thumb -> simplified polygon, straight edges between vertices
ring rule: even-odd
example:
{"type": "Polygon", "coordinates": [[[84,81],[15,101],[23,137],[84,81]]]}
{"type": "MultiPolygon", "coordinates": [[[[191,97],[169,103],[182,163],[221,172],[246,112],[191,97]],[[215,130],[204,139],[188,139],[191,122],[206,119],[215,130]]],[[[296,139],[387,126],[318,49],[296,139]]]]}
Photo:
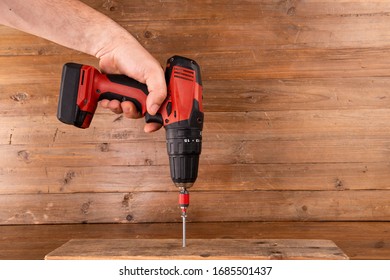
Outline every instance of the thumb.
{"type": "Polygon", "coordinates": [[[152,115],[155,115],[164,101],[167,95],[167,88],[163,69],[159,68],[151,73],[146,79],[146,83],[149,93],[146,101],[146,105],[148,113],[152,115]]]}

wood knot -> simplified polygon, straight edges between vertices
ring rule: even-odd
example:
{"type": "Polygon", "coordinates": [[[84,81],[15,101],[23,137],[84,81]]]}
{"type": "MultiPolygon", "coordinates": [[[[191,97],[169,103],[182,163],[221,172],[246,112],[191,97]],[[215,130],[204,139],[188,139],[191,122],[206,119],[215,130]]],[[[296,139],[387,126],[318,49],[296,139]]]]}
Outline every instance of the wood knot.
{"type": "Polygon", "coordinates": [[[126,194],[125,194],[122,201],[122,206],[127,208],[129,207],[129,203],[130,201],[133,197],[134,196],[130,193],[126,194]]]}
{"type": "Polygon", "coordinates": [[[145,31],[144,34],[143,34],[146,39],[149,39],[153,37],[153,33],[149,31],[145,31]]]}
{"type": "Polygon", "coordinates": [[[86,201],[88,202],[82,204],[81,208],[81,212],[86,215],[87,214],[88,214],[90,206],[91,206],[92,202],[90,199],[89,201],[86,201]]]}
{"type": "Polygon", "coordinates": [[[133,216],[129,214],[129,215],[126,216],[126,220],[130,222],[131,221],[133,220],[133,216]]]}
{"type": "Polygon", "coordinates": [[[46,49],[45,48],[41,48],[37,51],[38,55],[44,55],[46,53],[46,49]]]}
{"type": "Polygon", "coordinates": [[[23,102],[29,98],[29,95],[27,93],[23,92],[18,92],[10,96],[10,100],[11,99],[14,101],[23,103],[23,102]]]}
{"type": "Polygon", "coordinates": [[[290,16],[294,16],[296,13],[296,8],[294,7],[290,7],[287,12],[287,15],[290,16]]]}
{"type": "Polygon", "coordinates": [[[343,191],[343,190],[347,190],[347,189],[344,185],[342,181],[338,178],[335,179],[335,185],[334,183],[336,190],[343,191]]]}
{"type": "Polygon", "coordinates": [[[102,143],[100,144],[99,145],[99,150],[102,152],[108,152],[109,150],[109,143],[102,143]]]}
{"type": "Polygon", "coordinates": [[[112,12],[116,10],[117,10],[117,5],[114,1],[110,0],[106,0],[104,4],[103,5],[104,8],[109,11],[112,12]]]}
{"type": "Polygon", "coordinates": [[[17,157],[18,155],[19,160],[21,160],[27,163],[31,162],[30,161],[30,152],[26,150],[22,150],[17,152],[17,157]]]}
{"type": "Polygon", "coordinates": [[[74,171],[68,171],[65,176],[63,180],[63,185],[65,185],[69,184],[76,175],[74,171]]]}

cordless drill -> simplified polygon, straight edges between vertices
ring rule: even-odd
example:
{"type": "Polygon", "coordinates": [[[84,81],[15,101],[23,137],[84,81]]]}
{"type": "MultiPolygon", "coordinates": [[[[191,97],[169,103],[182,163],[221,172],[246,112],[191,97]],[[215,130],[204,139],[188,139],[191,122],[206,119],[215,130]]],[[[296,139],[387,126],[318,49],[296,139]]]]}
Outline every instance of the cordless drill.
{"type": "Polygon", "coordinates": [[[147,86],[124,75],[102,74],[95,67],[73,63],[67,63],[63,67],[57,117],[61,122],[81,128],[88,128],[91,122],[99,101],[104,99],[133,102],[138,111],[144,116],[147,123],[154,122],[162,124],[166,131],[167,152],[169,157],[170,173],[175,186],[179,188],[179,204],[182,212],[183,230],[183,247],[185,247],[185,224],[189,202],[189,194],[188,190],[194,183],[198,175],[199,156],[201,152],[202,140],[202,132],[204,117],[202,105],[202,86],[200,68],[194,60],[179,56],[172,56],[167,62],[165,77],[167,85],[167,96],[156,115],[149,115],[146,110],[146,100],[148,93],[147,86]]]}

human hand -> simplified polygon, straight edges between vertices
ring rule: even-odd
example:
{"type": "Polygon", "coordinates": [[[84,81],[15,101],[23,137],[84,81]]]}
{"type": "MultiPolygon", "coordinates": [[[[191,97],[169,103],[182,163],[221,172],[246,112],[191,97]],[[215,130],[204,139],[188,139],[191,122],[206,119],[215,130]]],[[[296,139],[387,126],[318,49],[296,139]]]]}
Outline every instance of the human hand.
{"type": "MultiPolygon", "coordinates": [[[[167,94],[166,84],[163,69],[155,58],[141,46],[137,40],[129,34],[126,36],[122,36],[111,42],[95,55],[100,59],[99,66],[103,72],[113,74],[124,74],[142,83],[146,83],[149,93],[146,102],[146,107],[149,114],[155,115],[162,103],[165,99],[167,94]]],[[[102,100],[100,103],[103,108],[109,109],[113,112],[119,114],[123,113],[125,117],[132,118],[140,118],[141,116],[133,103],[129,101],[121,102],[114,100],[102,100]]],[[[144,129],[145,132],[151,132],[160,129],[161,125],[157,123],[146,123],[144,129]]]]}
{"type": "MultiPolygon", "coordinates": [[[[104,72],[114,74],[123,74],[146,84],[149,92],[146,102],[147,112],[153,116],[157,111],[166,97],[166,84],[163,70],[159,64],[139,43],[128,31],[108,17],[92,8],[81,1],[71,0],[54,1],[50,0],[1,0],[0,5],[0,24],[4,24],[47,39],[64,46],[96,56],[100,61],[100,67],[104,72]],[[33,9],[26,8],[26,2],[33,7],[33,9]],[[61,32],[57,31],[60,25],[61,32]]],[[[124,113],[125,117],[134,118],[140,117],[134,105],[130,102],[123,102],[103,100],[100,105],[111,110],[116,113],[124,113]]],[[[155,123],[145,125],[144,131],[149,132],[157,130],[162,126],[155,123]]]]}

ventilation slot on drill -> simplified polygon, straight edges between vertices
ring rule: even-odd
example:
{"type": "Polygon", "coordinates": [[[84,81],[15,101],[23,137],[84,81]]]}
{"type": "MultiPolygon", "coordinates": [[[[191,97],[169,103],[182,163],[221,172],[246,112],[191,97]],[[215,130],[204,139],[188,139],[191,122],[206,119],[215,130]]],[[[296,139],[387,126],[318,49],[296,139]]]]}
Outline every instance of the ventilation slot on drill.
{"type": "Polygon", "coordinates": [[[83,85],[84,83],[85,70],[82,70],[82,74],[81,81],[80,85],[83,85]]]}
{"type": "Polygon", "coordinates": [[[187,80],[193,82],[195,81],[195,75],[194,71],[179,67],[175,67],[173,74],[175,78],[177,78],[187,80]]]}

